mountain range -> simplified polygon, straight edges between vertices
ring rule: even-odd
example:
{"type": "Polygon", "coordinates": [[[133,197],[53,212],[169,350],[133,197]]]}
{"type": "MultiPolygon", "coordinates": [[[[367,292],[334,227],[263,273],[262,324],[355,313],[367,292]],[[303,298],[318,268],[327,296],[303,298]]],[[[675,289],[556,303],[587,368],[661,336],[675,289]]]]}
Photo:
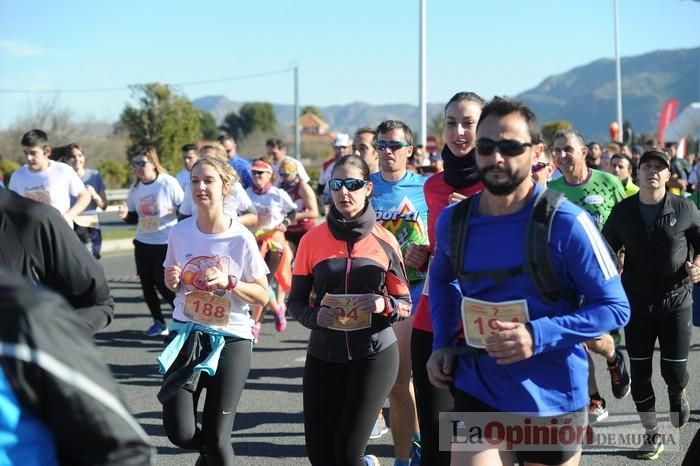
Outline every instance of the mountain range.
{"type": "MultiPolygon", "coordinates": [[[[545,78],[540,84],[515,96],[533,109],[540,123],[557,120],[567,120],[588,139],[608,140],[608,125],[616,119],[616,100],[615,61],[611,59],[600,59],[562,73],[545,78]]],[[[652,133],[656,131],[659,113],[665,101],[671,98],[679,99],[679,111],[691,102],[700,101],[700,47],[691,49],[668,50],[656,51],[637,56],[623,57],[621,61],[622,79],[623,119],[630,122],[636,133],[652,133]]],[[[332,131],[351,133],[360,126],[375,126],[381,121],[388,119],[401,119],[414,129],[418,126],[419,114],[417,105],[405,104],[373,105],[363,102],[354,102],[349,104],[319,107],[322,115],[332,131]]],[[[193,100],[194,106],[213,114],[218,121],[222,121],[226,114],[237,111],[244,102],[235,102],[224,96],[205,96],[193,100]]],[[[292,105],[273,104],[280,130],[284,132],[291,132],[294,110],[292,105]]],[[[445,103],[428,103],[428,119],[441,113],[445,103]]]]}

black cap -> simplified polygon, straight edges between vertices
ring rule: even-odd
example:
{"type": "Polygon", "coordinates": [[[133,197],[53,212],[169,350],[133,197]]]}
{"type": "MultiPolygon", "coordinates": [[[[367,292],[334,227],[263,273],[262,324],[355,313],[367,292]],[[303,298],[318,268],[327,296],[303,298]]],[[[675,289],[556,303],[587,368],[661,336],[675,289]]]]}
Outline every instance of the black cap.
{"type": "Polygon", "coordinates": [[[643,153],[640,159],[639,164],[643,164],[647,160],[651,158],[655,158],[661,160],[666,166],[666,167],[670,169],[670,162],[668,157],[666,153],[658,150],[650,150],[643,153]]]}

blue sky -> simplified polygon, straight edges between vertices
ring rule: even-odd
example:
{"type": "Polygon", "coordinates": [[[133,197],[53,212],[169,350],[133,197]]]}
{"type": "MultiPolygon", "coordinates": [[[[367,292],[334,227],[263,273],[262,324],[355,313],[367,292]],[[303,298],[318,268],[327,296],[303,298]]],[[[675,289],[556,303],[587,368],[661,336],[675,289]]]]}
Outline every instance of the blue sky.
{"type": "MultiPolygon", "coordinates": [[[[322,106],[360,101],[376,104],[418,102],[418,0],[236,0],[168,1],[0,0],[0,129],[7,126],[40,104],[55,99],[60,107],[72,110],[76,119],[114,121],[130,97],[129,84],[157,81],[178,84],[246,76],[289,69],[294,62],[300,66],[300,104],[322,106]],[[58,90],[62,93],[13,93],[6,90],[58,90]],[[109,89],[101,92],[68,92],[77,89],[109,89]]],[[[533,87],[549,76],[603,57],[614,57],[613,0],[428,0],[428,101],[443,102],[458,90],[473,90],[488,98],[494,95],[513,95],[533,87]]],[[[700,2],[687,0],[619,0],[622,56],[635,55],[655,50],[700,46],[700,2]]],[[[195,85],[183,85],[180,89],[189,98],[222,94],[233,100],[293,103],[293,79],[290,71],[260,77],[195,85]]]]}

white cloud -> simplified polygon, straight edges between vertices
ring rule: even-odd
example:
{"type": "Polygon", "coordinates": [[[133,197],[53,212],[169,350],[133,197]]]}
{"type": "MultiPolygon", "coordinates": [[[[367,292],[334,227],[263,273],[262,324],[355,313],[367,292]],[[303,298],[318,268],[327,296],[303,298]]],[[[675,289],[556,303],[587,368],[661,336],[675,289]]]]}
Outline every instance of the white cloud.
{"type": "Polygon", "coordinates": [[[0,53],[12,57],[24,57],[40,55],[42,51],[38,48],[28,43],[17,40],[4,40],[0,39],[0,53]]]}

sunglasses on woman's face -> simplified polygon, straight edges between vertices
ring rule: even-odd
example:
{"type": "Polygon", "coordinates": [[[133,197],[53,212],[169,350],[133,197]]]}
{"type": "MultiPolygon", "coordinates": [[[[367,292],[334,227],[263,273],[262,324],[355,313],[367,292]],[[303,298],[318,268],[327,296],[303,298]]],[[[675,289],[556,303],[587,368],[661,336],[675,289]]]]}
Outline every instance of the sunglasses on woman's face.
{"type": "Polygon", "coordinates": [[[518,156],[522,154],[526,151],[527,147],[534,145],[530,142],[521,142],[516,140],[506,139],[495,141],[488,138],[479,138],[476,142],[476,153],[482,156],[489,156],[493,154],[494,150],[498,149],[498,152],[503,156],[518,156]]]}
{"type": "Polygon", "coordinates": [[[356,191],[367,185],[368,182],[364,180],[350,178],[346,179],[334,179],[329,180],[328,184],[329,188],[333,191],[340,191],[344,185],[348,191],[356,191]]]}
{"type": "Polygon", "coordinates": [[[543,162],[539,162],[532,166],[532,173],[536,173],[549,166],[550,165],[552,165],[549,163],[543,162]]]}
{"type": "Polygon", "coordinates": [[[143,160],[132,160],[131,163],[131,167],[136,168],[144,168],[148,162],[149,161],[143,160]]]}

